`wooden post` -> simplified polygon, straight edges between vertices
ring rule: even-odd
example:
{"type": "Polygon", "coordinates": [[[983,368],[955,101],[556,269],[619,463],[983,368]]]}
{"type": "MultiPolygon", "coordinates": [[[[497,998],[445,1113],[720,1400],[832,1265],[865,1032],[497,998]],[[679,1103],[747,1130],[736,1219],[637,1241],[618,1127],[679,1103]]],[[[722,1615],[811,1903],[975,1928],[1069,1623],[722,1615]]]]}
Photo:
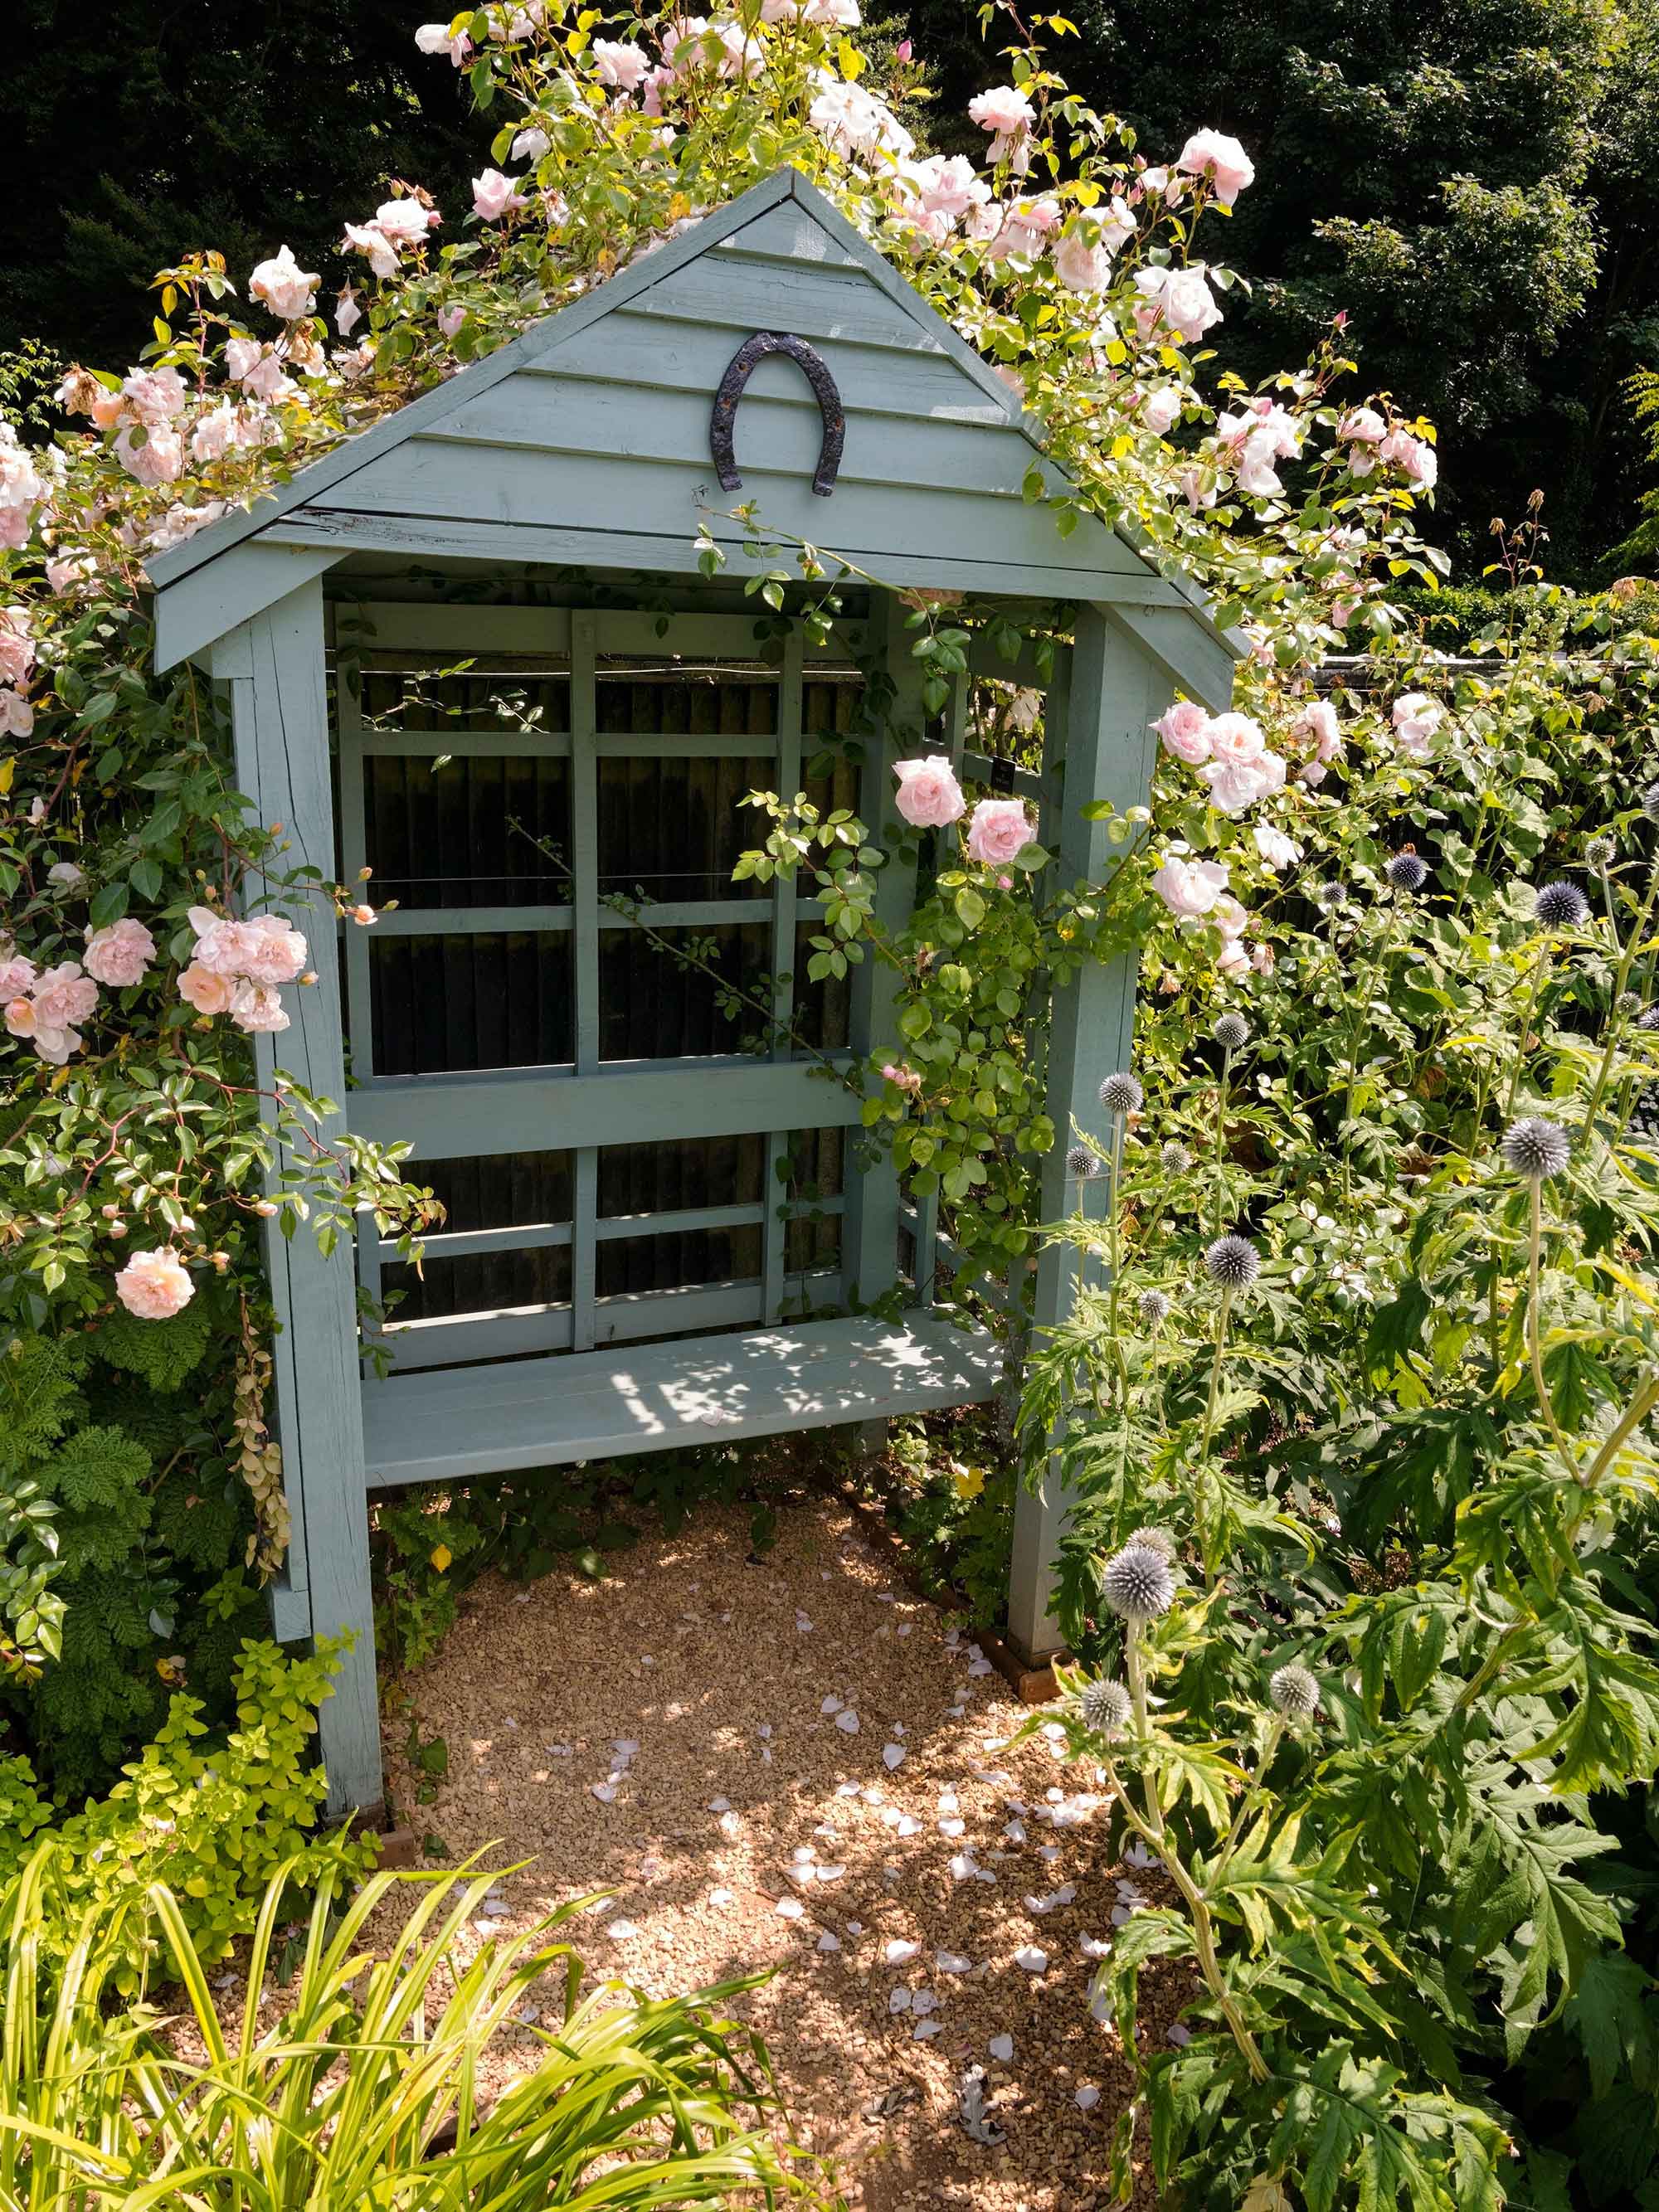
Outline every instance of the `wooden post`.
{"type": "MultiPolygon", "coordinates": [[[[1100,882],[1110,873],[1116,852],[1104,823],[1084,820],[1082,808],[1109,799],[1120,815],[1148,798],[1158,739],[1150,726],[1170,701],[1170,679],[1127,630],[1098,607],[1080,610],[1063,714],[1064,786],[1059,834],[1058,880],[1100,882]]],[[[1073,1120],[1090,1131],[1104,1127],[1097,1087],[1106,1075],[1130,1066],[1138,964],[1133,953],[1087,968],[1052,1004],[1048,1060],[1048,1106],[1057,1133],[1042,1172],[1042,1219],[1055,1222],[1069,1210],[1065,1163],[1073,1120]]],[[[1051,1573],[1065,1526],[1066,1505],[1057,1460],[1051,1458],[1040,1489],[1021,1489],[1017,1498],[1009,1607],[1009,1641],[1022,1658],[1038,1665],[1063,1647],[1050,1607],[1051,1573]]],[[[1048,1244],[1039,1255],[1033,1323],[1038,1334],[1065,1319],[1075,1292],[1077,1255],[1066,1245],[1048,1244]]]]}
{"type": "MultiPolygon", "coordinates": [[[[280,1631],[356,1638],[319,1718],[331,1813],[378,1807],[383,1799],[361,1407],[355,1249],[349,1232],[325,1258],[304,1224],[291,1237],[267,1236],[270,1290],[280,1327],[276,1354],[276,1428],[295,1537],[288,1583],[274,1609],[280,1631]]],[[[265,824],[282,823],[280,867],[313,866],[331,881],[336,874],[325,664],[322,585],[313,580],[256,616],[214,647],[214,674],[229,680],[237,781],[265,824]]],[[[254,1038],[258,1080],[267,1094],[281,1073],[337,1103],[345,1097],[338,945],[331,911],[277,894],[270,902],[305,929],[317,983],[286,994],[293,1025],[280,1036],[254,1038]]],[[[345,1126],[337,1114],[316,1133],[327,1143],[345,1126]]]]}
{"type": "MultiPolygon", "coordinates": [[[[890,678],[894,690],[881,727],[866,737],[861,802],[863,817],[876,838],[895,814],[893,763],[925,750],[927,726],[920,666],[911,651],[915,634],[907,628],[902,605],[892,593],[882,592],[870,628],[876,665],[890,678]]],[[[866,1305],[892,1289],[897,1275],[900,1223],[899,1178],[890,1154],[854,1174],[846,1188],[843,1218],[843,1279],[848,1298],[866,1305]]],[[[865,961],[854,970],[850,1000],[852,1049],[864,1060],[878,1042],[897,1043],[892,1013],[898,979],[867,951],[865,961]]],[[[902,930],[915,905],[916,867],[891,853],[878,875],[875,906],[877,921],[888,933],[902,930]]],[[[886,1423],[860,1424],[859,1449],[865,1457],[876,1457],[885,1447],[886,1423]]]]}

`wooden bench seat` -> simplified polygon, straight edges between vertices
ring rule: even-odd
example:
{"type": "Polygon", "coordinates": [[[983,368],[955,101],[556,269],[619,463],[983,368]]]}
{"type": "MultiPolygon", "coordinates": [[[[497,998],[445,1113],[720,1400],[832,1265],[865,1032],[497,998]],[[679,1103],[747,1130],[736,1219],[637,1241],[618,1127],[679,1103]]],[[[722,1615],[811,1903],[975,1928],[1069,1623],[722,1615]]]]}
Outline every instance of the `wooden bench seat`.
{"type": "Polygon", "coordinates": [[[887,1417],[982,1401],[994,1394],[1000,1370],[998,1346],[988,1331],[960,1329],[939,1312],[921,1311],[896,1323],[844,1319],[443,1370],[428,1370],[366,1382],[362,1395],[367,1478],[370,1487],[498,1473],[887,1417]]]}

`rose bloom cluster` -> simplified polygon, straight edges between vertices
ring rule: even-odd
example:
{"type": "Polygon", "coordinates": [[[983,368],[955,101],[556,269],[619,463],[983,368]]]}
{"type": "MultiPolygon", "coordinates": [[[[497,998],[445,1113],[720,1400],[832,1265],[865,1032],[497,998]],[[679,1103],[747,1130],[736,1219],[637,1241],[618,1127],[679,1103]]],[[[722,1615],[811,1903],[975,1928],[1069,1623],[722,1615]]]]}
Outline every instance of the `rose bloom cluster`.
{"type": "Polygon", "coordinates": [[[1212,718],[1195,702],[1177,702],[1154,725],[1167,751],[1193,768],[1209,788],[1210,803],[1230,817],[1240,815],[1258,801],[1285,789],[1287,763],[1268,747],[1261,726],[1249,715],[1231,711],[1212,718]]]}
{"type": "Polygon", "coordinates": [[[1219,861],[1195,860],[1185,842],[1171,842],[1151,881],[1169,910],[1186,927],[1210,926],[1220,939],[1216,964],[1222,974],[1235,979],[1273,966],[1272,948],[1263,943],[1252,956],[1243,942],[1252,924],[1248,911],[1229,889],[1230,868],[1219,861]]]}
{"type": "MultiPolygon", "coordinates": [[[[898,786],[894,802],[902,817],[914,828],[944,828],[957,823],[967,812],[967,802],[948,757],[938,755],[894,763],[898,786]]],[[[1037,835],[1021,801],[1004,799],[984,799],[975,805],[963,842],[969,857],[981,864],[1000,868],[1010,864],[1037,835]]],[[[1002,888],[1009,888],[1011,878],[1003,878],[1002,888]]]]}
{"type": "Polygon", "coordinates": [[[307,969],[307,951],[306,938],[286,920],[270,914],[246,920],[230,919],[204,908],[192,907],[188,916],[197,938],[192,958],[179,976],[179,995],[201,1015],[210,1017],[228,1013],[238,1027],[250,1033],[277,1033],[289,1027],[289,1017],[283,1004],[278,986],[296,981],[307,969]]]}

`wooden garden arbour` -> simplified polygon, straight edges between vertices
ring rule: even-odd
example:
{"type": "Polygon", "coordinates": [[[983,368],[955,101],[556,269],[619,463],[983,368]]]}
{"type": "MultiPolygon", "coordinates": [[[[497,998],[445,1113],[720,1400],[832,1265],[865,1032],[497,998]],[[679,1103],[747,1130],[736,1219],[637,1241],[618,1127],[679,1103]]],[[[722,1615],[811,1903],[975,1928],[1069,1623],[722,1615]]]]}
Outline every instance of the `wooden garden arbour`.
{"type": "MultiPolygon", "coordinates": [[[[568,726],[507,742],[489,729],[447,747],[558,761],[573,855],[568,892],[508,915],[568,963],[571,1041],[544,1065],[345,1081],[348,1027],[356,1079],[368,1061],[366,936],[309,926],[317,985],[295,994],[293,1028],[255,1042],[264,1088],[282,1072],[343,1103],[346,1126],[415,1143],[415,1161],[562,1148],[571,1164],[568,1219],[441,1236],[428,1249],[476,1253],[496,1240],[557,1248],[566,1296],[438,1324],[432,1361],[378,1380],[361,1364],[355,1255],[272,1236],[276,1419],[295,1537],[272,1599],[276,1633],[289,1640],[351,1629],[358,1641],[322,1718],[331,1808],[372,1805],[381,1790],[367,1539],[370,1489],[983,1400],[997,1385],[994,1346],[934,1305],[938,1247],[931,1208],[906,1206],[890,1170],[855,1176],[840,1193],[838,1281],[809,1294],[840,1317],[798,1321],[781,1211],[769,1201],[647,1217],[641,1233],[738,1220],[758,1255],[751,1276],[655,1308],[599,1295],[596,1267],[605,1237],[624,1233],[594,1196],[606,1147],[755,1132],[770,1173],[793,1132],[853,1125],[858,1103],[781,1045],[769,1057],[607,1061],[600,1043],[606,931],[628,926],[599,902],[595,809],[608,755],[738,745],[635,728],[608,739],[594,713],[605,671],[686,655],[740,658],[754,612],[699,575],[695,535],[704,520],[738,576],[750,557],[709,441],[723,378],[748,346],[733,458],[763,528],[829,547],[893,589],[944,586],[1021,606],[1074,606],[1073,639],[1050,678],[1044,773],[1022,777],[1066,882],[1109,873],[1114,849],[1085,805],[1146,799],[1157,718],[1177,689],[1216,709],[1229,697],[1233,653],[1194,598],[1091,518],[1064,537],[1026,478],[1060,487],[1003,383],[802,177],[786,170],[298,475],[283,490],[153,561],[158,669],[194,659],[229,696],[239,786],[285,836],[288,864],[348,876],[364,849],[364,764],[378,750],[436,753],[438,736],[366,734],[345,681],[331,731],[328,657],[407,647],[455,657],[533,648],[560,668],[568,726]],[[902,1238],[914,1296],[902,1324],[845,1317],[898,1280],[902,1238]],[[845,441],[830,496],[820,493],[832,414],[826,371],[845,441]],[[760,333],[799,339],[818,368],[753,346],[760,333]]],[[[1127,960],[1087,970],[1053,1010],[1047,1081],[1056,1126],[1097,1120],[1099,1079],[1129,1062],[1135,975],[1127,960]]],[[[869,820],[890,818],[891,758],[921,744],[923,718],[902,614],[885,587],[850,597],[849,630],[828,653],[884,662],[897,692],[888,737],[866,747],[860,805],[869,820]]],[[[1010,1636],[1032,1658],[1055,1648],[1047,1590],[1064,1504],[1052,1483],[1018,1507],[1010,1636]]],[[[759,750],[786,793],[800,775],[801,695],[818,666],[797,621],[773,652],[759,750]]],[[[782,890],[741,910],[771,928],[772,967],[787,970],[811,905],[782,890]]],[[[887,1040],[881,982],[866,969],[849,1010],[851,1056],[887,1040]]],[[[1038,1267],[1036,1325],[1065,1313],[1072,1264],[1054,1250],[1038,1267]]],[[[392,915],[393,933],[507,927],[496,914],[392,915]]],[[[902,921],[914,888],[896,864],[881,872],[886,919],[902,921]]],[[[1045,1212],[1064,1211],[1063,1139],[1045,1167],[1045,1212]]],[[[956,714],[951,742],[964,775],[984,776],[956,714]]],[[[1035,682],[1033,672],[989,661],[983,672],[1035,682]]],[[[699,927],[719,902],[684,908],[699,927]]]]}

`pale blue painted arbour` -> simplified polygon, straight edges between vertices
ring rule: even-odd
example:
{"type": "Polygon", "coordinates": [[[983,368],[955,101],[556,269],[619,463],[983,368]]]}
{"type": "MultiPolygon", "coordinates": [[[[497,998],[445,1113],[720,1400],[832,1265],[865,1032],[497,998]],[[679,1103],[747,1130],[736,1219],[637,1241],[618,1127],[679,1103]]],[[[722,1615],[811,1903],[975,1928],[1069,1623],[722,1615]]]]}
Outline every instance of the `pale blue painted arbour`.
{"type": "MultiPolygon", "coordinates": [[[[907,1205],[890,1170],[853,1175],[820,1211],[838,1217],[839,1254],[802,1264],[772,1180],[795,1134],[850,1127],[858,1101],[791,1050],[630,1060],[607,1048],[606,963],[627,921],[600,894],[600,805],[624,764],[690,757],[796,789],[810,731],[804,705],[884,657],[898,693],[888,736],[865,748],[860,806],[871,820],[890,819],[891,762],[923,741],[914,659],[891,587],[953,587],[1020,608],[1073,606],[1073,639],[1051,678],[1043,774],[1022,779],[1066,881],[1105,875],[1114,852],[1088,803],[1139,804],[1151,775],[1150,725],[1178,689],[1218,709],[1228,699],[1233,653],[1192,596],[1092,520],[1063,537],[1048,507],[1024,495],[1034,464],[1060,489],[1002,382],[802,178],[783,172],[313,465],[250,512],[227,518],[153,562],[158,667],[194,659],[228,695],[239,785],[286,836],[289,862],[348,878],[374,847],[365,795],[380,775],[423,775],[438,756],[558,787],[570,875],[538,903],[417,899],[338,942],[310,917],[317,985],[294,994],[294,1027],[257,1043],[263,1085],[283,1072],[341,1103],[344,1127],[414,1145],[414,1167],[556,1157],[568,1179],[556,1213],[448,1229],[427,1242],[433,1261],[527,1252],[556,1292],[511,1308],[457,1310],[394,1328],[385,1380],[362,1364],[356,1293],[388,1258],[371,1234],[325,1260],[307,1235],[270,1239],[276,1410],[295,1540],[272,1607],[284,1639],[355,1632],[356,1645],[322,1721],[332,1807],[371,1806],[382,1792],[367,1548],[368,1496],[376,1488],[884,1416],[987,1398],[997,1383],[992,1340],[952,1317],[933,1207],[907,1205]],[[799,622],[763,653],[733,586],[700,579],[694,539],[704,519],[741,577],[749,556],[709,459],[710,407],[732,356],[757,331],[793,332],[822,354],[846,409],[845,457],[831,497],[811,491],[822,430],[818,405],[793,362],[763,361],[737,418],[737,459],[763,526],[842,554],[883,586],[848,591],[847,619],[830,647],[808,647],[799,622]],[[373,1042],[388,945],[535,942],[569,1025],[538,1060],[377,1073],[373,1042]],[[554,717],[499,729],[476,714],[432,729],[365,727],[357,669],[450,666],[462,658],[551,681],[554,717]],[[632,1215],[602,1197],[616,1148],[731,1140],[763,1147],[765,1182],[742,1203],[632,1215]],[[606,1241],[702,1231],[748,1237],[749,1273],[712,1285],[607,1295],[606,1241]],[[693,679],[750,686],[740,731],[668,732],[608,708],[624,678],[669,688],[693,679]],[[846,1317],[899,1281],[910,1289],[902,1323],[846,1317]],[[351,665],[331,726],[330,656],[351,665]]],[[[1091,1121],[1099,1079],[1130,1060],[1134,976],[1127,963],[1090,971],[1051,1011],[1047,1083],[1057,1126],[1091,1121]]],[[[1013,1642],[1033,1657],[1054,1648],[1047,1580],[1064,1505],[1052,1486],[1020,1503],[1009,1618],[1013,1642]]],[[[662,927],[762,927],[774,969],[792,969],[810,900],[706,893],[652,910],[662,927]]],[[[845,1010],[848,1054],[890,1041],[880,981],[866,968],[845,1010]]],[[[1066,1310],[1068,1263],[1053,1253],[1038,1267],[1037,1325],[1066,1310]]],[[[983,778],[958,702],[945,726],[963,775],[983,778]]],[[[896,865],[882,872],[885,912],[899,920],[915,889],[896,865]]],[[[1047,1212],[1065,1207],[1061,1146],[1048,1163],[1047,1212]]]]}

